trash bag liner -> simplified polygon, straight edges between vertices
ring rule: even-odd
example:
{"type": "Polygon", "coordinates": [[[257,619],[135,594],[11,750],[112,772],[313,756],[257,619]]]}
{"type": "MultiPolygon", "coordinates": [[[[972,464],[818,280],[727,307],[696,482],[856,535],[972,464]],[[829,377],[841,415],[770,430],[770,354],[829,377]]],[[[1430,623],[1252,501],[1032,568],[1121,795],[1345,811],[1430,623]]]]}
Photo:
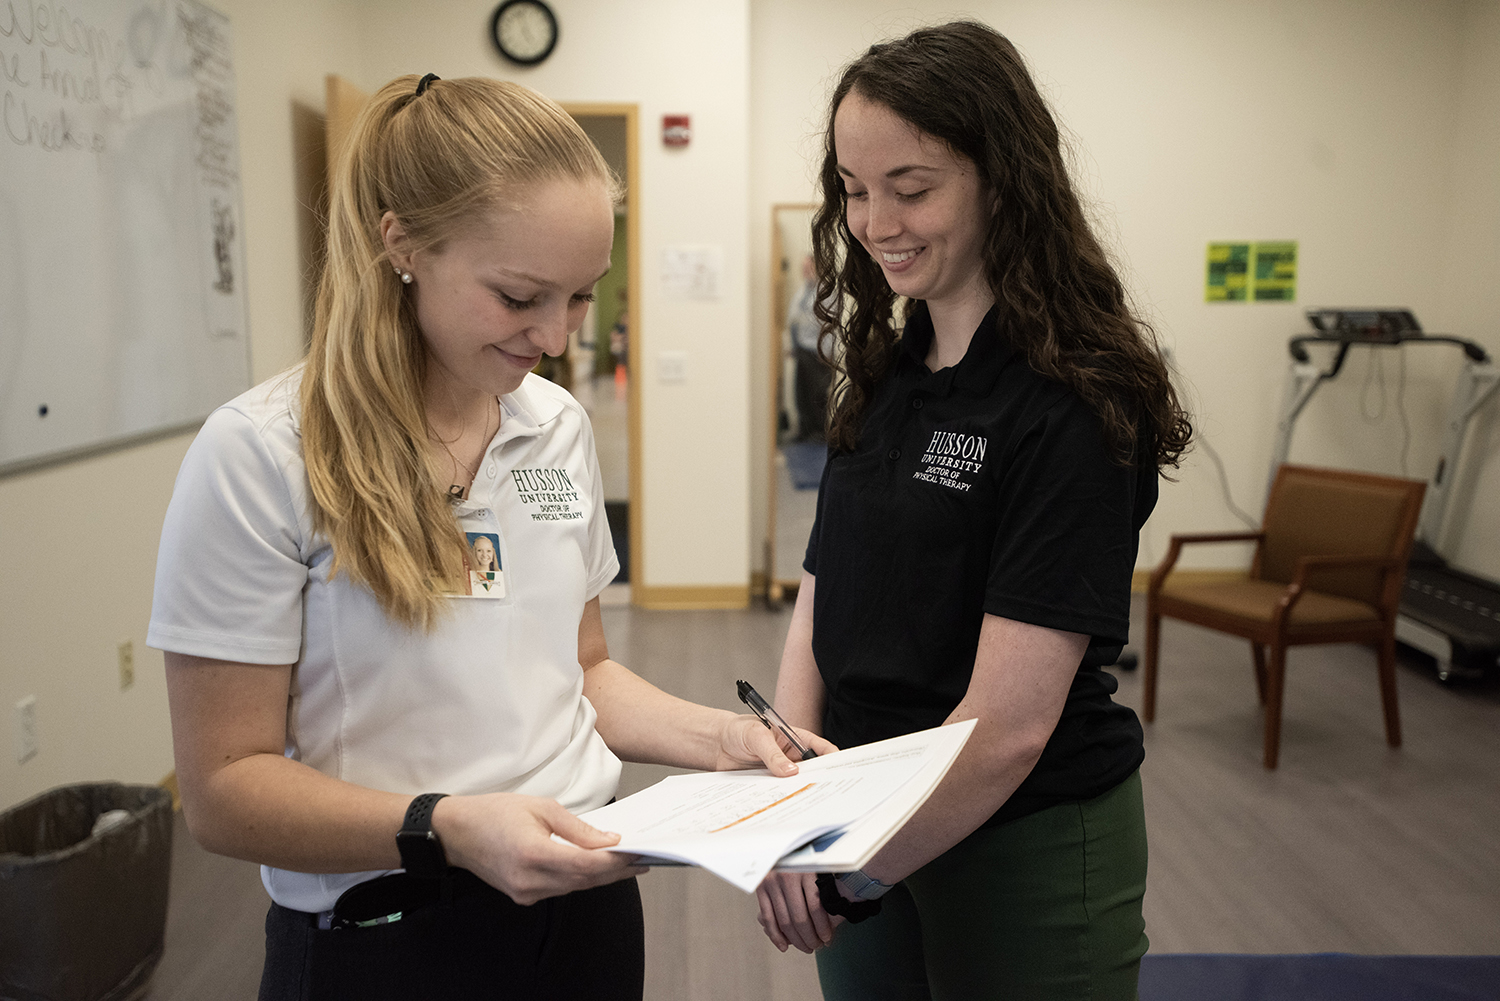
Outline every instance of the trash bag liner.
{"type": "Polygon", "coordinates": [[[173,828],[171,794],[159,786],[96,783],[59,787],[0,813],[0,999],[11,1001],[121,1001],[142,995],[163,950],[173,828]],[[93,834],[96,819],[112,810],[127,810],[128,818],[93,834]]]}

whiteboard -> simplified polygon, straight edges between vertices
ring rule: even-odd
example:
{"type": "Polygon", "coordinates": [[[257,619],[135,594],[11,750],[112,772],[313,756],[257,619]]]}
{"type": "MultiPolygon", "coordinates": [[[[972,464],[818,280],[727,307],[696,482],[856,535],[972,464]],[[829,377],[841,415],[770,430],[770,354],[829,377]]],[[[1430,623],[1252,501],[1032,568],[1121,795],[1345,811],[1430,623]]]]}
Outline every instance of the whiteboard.
{"type": "Polygon", "coordinates": [[[0,476],[193,425],[250,384],[244,246],[230,28],[227,17],[190,0],[10,0],[0,4],[0,390],[0,476]]]}

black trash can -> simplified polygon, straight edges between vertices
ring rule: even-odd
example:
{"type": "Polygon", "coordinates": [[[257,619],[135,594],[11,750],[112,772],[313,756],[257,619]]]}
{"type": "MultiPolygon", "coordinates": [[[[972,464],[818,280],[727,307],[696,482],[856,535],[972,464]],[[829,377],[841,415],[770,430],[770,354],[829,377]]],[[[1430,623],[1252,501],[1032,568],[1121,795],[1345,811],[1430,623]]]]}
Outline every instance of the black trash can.
{"type": "Polygon", "coordinates": [[[168,895],[172,829],[171,793],[157,786],[99,783],[58,787],[0,814],[0,998],[17,1001],[119,1001],[141,996],[162,954],[168,895]],[[97,821],[109,811],[126,811],[105,819],[116,823],[93,833],[97,821]]]}

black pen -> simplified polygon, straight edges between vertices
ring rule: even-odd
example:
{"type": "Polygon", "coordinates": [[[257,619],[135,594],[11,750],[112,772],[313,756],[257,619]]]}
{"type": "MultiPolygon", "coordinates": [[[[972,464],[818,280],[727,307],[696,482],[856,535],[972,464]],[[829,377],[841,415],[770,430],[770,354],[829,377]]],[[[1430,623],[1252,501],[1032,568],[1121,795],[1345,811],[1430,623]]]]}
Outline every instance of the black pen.
{"type": "Polygon", "coordinates": [[[802,760],[808,760],[817,756],[816,752],[802,743],[791,727],[769,703],[746,681],[738,680],[737,685],[738,696],[755,714],[768,729],[775,726],[788,738],[794,748],[800,752],[802,760]]]}

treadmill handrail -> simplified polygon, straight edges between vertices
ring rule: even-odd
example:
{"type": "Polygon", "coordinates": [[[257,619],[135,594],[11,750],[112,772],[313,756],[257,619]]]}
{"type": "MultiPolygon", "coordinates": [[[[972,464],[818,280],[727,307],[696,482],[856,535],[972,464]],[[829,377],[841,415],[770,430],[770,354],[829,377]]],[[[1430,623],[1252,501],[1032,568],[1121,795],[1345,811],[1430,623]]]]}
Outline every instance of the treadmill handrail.
{"type": "Polygon", "coordinates": [[[1399,334],[1387,337],[1369,337],[1322,333],[1298,335],[1289,339],[1288,350],[1294,360],[1306,363],[1311,359],[1303,347],[1307,343],[1339,344],[1341,349],[1336,358],[1334,368],[1325,374],[1325,378],[1332,378],[1338,374],[1349,345],[1396,346],[1408,343],[1428,343],[1451,344],[1459,346],[1471,360],[1482,363],[1489,360],[1489,355],[1483,346],[1474,341],[1448,334],[1399,334]]]}
{"type": "Polygon", "coordinates": [[[1267,478],[1267,497],[1280,465],[1288,460],[1295,425],[1303,410],[1321,384],[1338,376],[1353,344],[1375,347],[1397,347],[1410,343],[1450,344],[1460,347],[1466,356],[1435,475],[1431,478],[1416,537],[1436,547],[1447,509],[1450,466],[1459,454],[1470,417],[1496,388],[1495,371],[1486,348],[1474,341],[1452,335],[1409,332],[1377,337],[1364,337],[1345,332],[1315,332],[1289,337],[1288,350],[1293,360],[1285,390],[1267,478]],[[1324,369],[1314,366],[1306,346],[1310,344],[1336,345],[1337,349],[1331,367],[1324,369]]]}

